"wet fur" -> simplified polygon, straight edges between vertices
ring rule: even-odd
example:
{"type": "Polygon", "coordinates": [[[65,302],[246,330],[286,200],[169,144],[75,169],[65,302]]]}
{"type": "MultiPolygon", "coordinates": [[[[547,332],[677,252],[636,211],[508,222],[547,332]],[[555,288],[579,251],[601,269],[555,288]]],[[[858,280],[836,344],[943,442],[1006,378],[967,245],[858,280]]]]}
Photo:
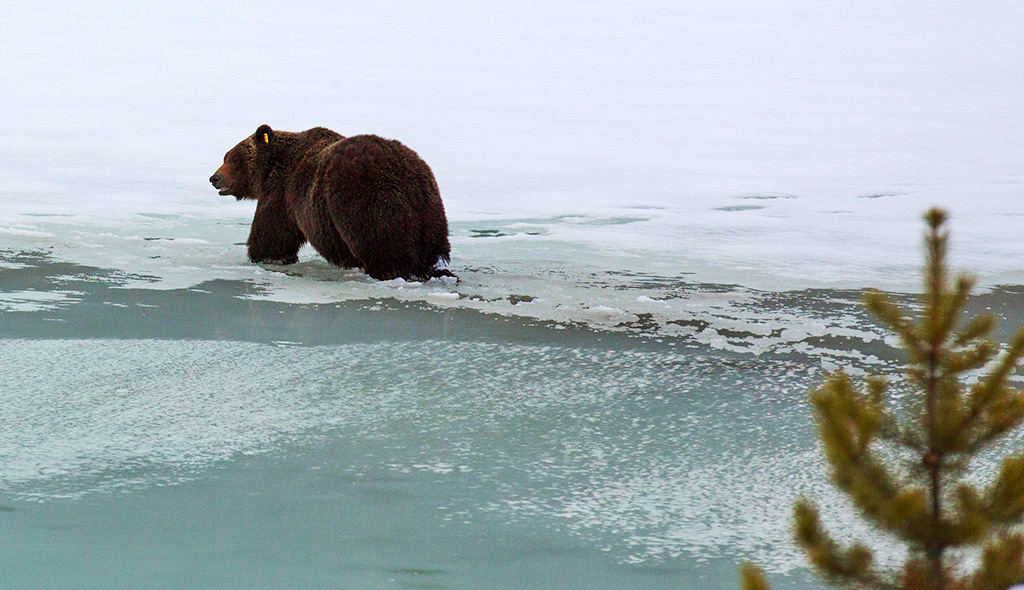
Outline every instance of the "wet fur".
{"type": "Polygon", "coordinates": [[[399,277],[414,281],[453,274],[435,266],[450,261],[447,221],[437,185],[429,166],[413,151],[397,141],[366,134],[346,138],[323,127],[295,133],[275,131],[264,125],[228,152],[224,164],[211,179],[216,187],[229,187],[236,199],[257,199],[257,207],[247,244],[251,262],[295,263],[300,248],[307,240],[326,260],[337,266],[363,268],[372,278],[383,280],[399,277]]]}

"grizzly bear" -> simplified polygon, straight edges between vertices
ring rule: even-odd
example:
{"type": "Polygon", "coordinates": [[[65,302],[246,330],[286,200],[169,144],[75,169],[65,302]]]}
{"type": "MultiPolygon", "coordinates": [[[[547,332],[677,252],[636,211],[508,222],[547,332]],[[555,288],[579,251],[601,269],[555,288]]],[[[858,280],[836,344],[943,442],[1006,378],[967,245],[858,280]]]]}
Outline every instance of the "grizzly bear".
{"type": "Polygon", "coordinates": [[[428,165],[412,150],[399,142],[372,135],[345,136],[319,127],[300,132],[275,131],[265,124],[225,154],[224,163],[209,180],[220,194],[258,201],[247,244],[249,259],[255,263],[295,264],[300,247],[307,241],[331,264],[346,267],[361,267],[370,276],[379,280],[395,279],[422,280],[442,276],[455,276],[445,268],[451,257],[447,222],[437,183],[428,165]]]}

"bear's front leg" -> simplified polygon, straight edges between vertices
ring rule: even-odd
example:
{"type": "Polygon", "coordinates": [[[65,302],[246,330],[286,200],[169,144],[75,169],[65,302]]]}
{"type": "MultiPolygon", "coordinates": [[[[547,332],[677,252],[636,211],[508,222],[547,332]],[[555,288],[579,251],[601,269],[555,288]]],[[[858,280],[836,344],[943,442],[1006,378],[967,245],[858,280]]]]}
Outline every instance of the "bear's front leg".
{"type": "Polygon", "coordinates": [[[292,264],[298,261],[297,253],[306,240],[301,230],[286,210],[283,200],[268,199],[258,201],[257,207],[247,244],[249,258],[253,263],[292,264]]]}

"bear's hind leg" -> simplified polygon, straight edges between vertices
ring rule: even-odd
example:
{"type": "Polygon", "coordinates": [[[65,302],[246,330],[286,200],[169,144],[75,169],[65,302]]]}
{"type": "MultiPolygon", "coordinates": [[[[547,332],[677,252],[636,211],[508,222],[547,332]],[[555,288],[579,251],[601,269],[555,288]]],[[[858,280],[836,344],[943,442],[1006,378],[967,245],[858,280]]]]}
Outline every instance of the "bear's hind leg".
{"type": "Polygon", "coordinates": [[[397,278],[402,278],[408,280],[418,280],[422,279],[410,267],[410,261],[415,260],[415,256],[407,253],[412,244],[403,244],[399,235],[393,235],[391,241],[380,237],[370,238],[364,238],[364,242],[350,243],[352,251],[359,259],[363,268],[368,275],[377,280],[389,280],[397,278]]]}
{"type": "Polygon", "coordinates": [[[347,268],[360,267],[361,265],[345,243],[336,235],[332,235],[325,238],[319,236],[310,238],[311,244],[317,252],[333,265],[347,268]]]}

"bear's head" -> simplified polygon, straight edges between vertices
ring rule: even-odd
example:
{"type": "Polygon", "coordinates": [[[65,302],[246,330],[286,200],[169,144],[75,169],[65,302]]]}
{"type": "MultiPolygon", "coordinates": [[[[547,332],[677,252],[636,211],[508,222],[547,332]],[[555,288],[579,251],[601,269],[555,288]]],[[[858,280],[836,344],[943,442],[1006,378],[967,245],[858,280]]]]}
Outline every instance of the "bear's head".
{"type": "Polygon", "coordinates": [[[267,125],[261,125],[253,135],[240,142],[225,155],[223,164],[209,180],[221,195],[234,195],[237,200],[258,198],[261,181],[266,171],[270,148],[275,139],[274,131],[267,125]]]}

